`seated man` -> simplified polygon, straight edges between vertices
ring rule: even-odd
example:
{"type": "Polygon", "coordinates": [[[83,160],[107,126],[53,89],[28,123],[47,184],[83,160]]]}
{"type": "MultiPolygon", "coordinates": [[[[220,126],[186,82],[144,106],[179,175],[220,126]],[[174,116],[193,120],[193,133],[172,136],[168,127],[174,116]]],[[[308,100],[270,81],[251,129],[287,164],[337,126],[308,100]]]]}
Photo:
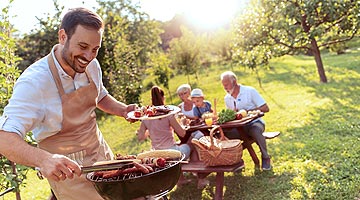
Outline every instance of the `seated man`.
{"type": "MultiPolygon", "coordinates": [[[[241,109],[248,111],[255,110],[259,110],[262,112],[269,112],[269,108],[265,101],[259,93],[253,87],[242,85],[237,83],[237,77],[232,71],[228,71],[221,74],[221,78],[222,84],[224,88],[227,93],[224,98],[225,104],[227,109],[231,109],[237,112],[241,109]]],[[[260,149],[262,156],[262,170],[271,170],[270,156],[268,154],[266,144],[266,139],[262,134],[265,129],[265,124],[264,119],[258,118],[242,128],[243,132],[254,138],[260,149]]],[[[231,129],[229,130],[224,130],[225,136],[231,139],[239,138],[240,134],[238,129],[231,129]]]]}

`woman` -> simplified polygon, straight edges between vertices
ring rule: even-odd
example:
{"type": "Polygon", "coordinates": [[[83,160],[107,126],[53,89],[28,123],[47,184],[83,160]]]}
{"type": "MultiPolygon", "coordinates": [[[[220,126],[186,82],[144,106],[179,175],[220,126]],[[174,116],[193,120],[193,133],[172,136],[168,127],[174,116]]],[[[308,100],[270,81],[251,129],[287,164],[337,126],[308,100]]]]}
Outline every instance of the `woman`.
{"type": "Polygon", "coordinates": [[[177,89],[177,93],[179,97],[182,101],[178,106],[181,108],[181,112],[189,119],[195,119],[194,112],[193,114],[193,109],[195,106],[190,98],[191,88],[189,84],[181,84],[177,89]]]}
{"type": "MultiPolygon", "coordinates": [[[[140,141],[144,140],[148,137],[152,138],[151,139],[152,148],[156,150],[159,149],[175,149],[180,151],[185,155],[185,159],[189,158],[191,150],[191,146],[189,144],[185,144],[177,145],[174,136],[175,131],[179,136],[184,137],[186,133],[186,131],[179,123],[176,119],[174,114],[169,116],[158,119],[148,120],[143,120],[141,123],[140,128],[137,132],[138,138],[140,141]]],[[[164,92],[161,88],[157,86],[153,86],[151,90],[152,101],[152,105],[155,106],[165,105],[165,99],[164,92]]]]}

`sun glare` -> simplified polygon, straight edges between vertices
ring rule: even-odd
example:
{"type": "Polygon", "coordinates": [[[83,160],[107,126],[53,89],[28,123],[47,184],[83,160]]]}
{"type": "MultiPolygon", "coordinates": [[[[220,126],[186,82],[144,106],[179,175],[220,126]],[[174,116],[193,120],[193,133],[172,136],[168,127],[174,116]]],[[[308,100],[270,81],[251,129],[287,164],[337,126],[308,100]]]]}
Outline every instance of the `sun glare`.
{"type": "Polygon", "coordinates": [[[239,5],[240,1],[238,0],[201,0],[191,1],[191,4],[189,0],[189,5],[184,12],[185,16],[188,17],[191,22],[196,26],[200,26],[200,28],[210,29],[219,27],[225,24],[229,23],[241,6],[239,5]]]}
{"type": "Polygon", "coordinates": [[[150,17],[159,20],[166,21],[171,19],[176,14],[181,14],[185,16],[193,25],[199,28],[211,29],[219,27],[230,22],[235,15],[245,4],[246,0],[150,0],[141,0],[141,5],[144,11],[148,13],[150,17]]]}

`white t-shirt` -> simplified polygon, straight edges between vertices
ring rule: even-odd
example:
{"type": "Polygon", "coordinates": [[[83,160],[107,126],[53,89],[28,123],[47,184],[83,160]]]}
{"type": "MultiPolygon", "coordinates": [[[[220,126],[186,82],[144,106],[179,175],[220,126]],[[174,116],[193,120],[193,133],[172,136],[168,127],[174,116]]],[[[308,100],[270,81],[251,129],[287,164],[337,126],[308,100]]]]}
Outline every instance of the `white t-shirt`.
{"type": "Polygon", "coordinates": [[[229,94],[225,94],[224,100],[226,108],[238,111],[241,109],[250,110],[254,109],[263,105],[267,103],[266,102],[254,87],[248,86],[240,85],[240,92],[237,96],[236,98],[235,98],[229,94]]]}
{"type": "MultiPolygon", "coordinates": [[[[61,130],[62,114],[62,109],[61,100],[48,64],[47,55],[27,68],[21,75],[16,82],[13,90],[13,94],[8,105],[4,108],[4,112],[0,119],[0,130],[16,133],[23,137],[24,137],[27,132],[32,131],[35,139],[38,142],[50,136],[55,134],[61,130]]],[[[74,79],[63,70],[57,61],[54,55],[54,46],[51,52],[63,86],[66,94],[90,83],[85,73],[76,73],[74,79]]],[[[107,95],[108,91],[104,87],[102,81],[102,74],[100,65],[96,59],[94,59],[87,68],[87,70],[95,84],[98,90],[98,95],[97,102],[107,95]]]]}

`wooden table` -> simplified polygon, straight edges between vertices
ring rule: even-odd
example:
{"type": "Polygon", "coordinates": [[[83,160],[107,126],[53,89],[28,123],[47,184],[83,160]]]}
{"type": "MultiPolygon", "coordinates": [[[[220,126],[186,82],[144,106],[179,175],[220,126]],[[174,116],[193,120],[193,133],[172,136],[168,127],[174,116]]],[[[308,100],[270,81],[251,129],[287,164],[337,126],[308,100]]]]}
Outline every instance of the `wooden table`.
{"type": "MultiPolygon", "coordinates": [[[[260,113],[256,116],[242,119],[243,120],[236,120],[228,122],[218,125],[219,126],[223,129],[237,128],[239,132],[240,133],[242,132],[242,127],[249,124],[251,122],[265,115],[263,114],[265,113],[260,113]]],[[[250,137],[246,134],[240,134],[239,139],[243,141],[243,147],[247,149],[256,167],[260,167],[260,162],[252,146],[252,143],[255,143],[254,139],[250,137]]],[[[204,122],[203,124],[195,126],[191,126],[187,128],[186,134],[183,138],[179,136],[181,143],[186,143],[190,137],[192,132],[199,130],[206,134],[207,131],[213,127],[214,126],[207,126],[204,122]]]]}
{"type": "Polygon", "coordinates": [[[217,166],[211,167],[205,166],[204,162],[198,161],[194,161],[187,163],[181,164],[181,170],[184,172],[209,173],[216,172],[216,187],[214,200],[222,200],[223,198],[224,175],[224,172],[235,172],[242,169],[244,167],[244,163],[241,159],[241,162],[238,163],[233,165],[225,166],[217,166]]]}

